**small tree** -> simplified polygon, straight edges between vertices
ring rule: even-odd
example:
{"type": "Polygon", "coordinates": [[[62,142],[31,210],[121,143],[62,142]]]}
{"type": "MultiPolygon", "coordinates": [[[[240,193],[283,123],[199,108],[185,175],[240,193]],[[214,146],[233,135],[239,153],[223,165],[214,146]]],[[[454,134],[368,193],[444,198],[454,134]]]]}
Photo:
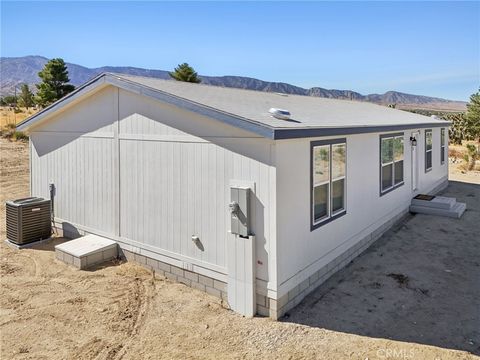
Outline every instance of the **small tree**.
{"type": "Polygon", "coordinates": [[[475,165],[478,155],[476,146],[472,144],[467,144],[466,146],[467,150],[467,154],[465,155],[465,159],[467,162],[467,169],[469,170],[473,170],[475,166],[475,165]]]}
{"type": "Polygon", "coordinates": [[[28,109],[34,105],[34,96],[32,92],[30,90],[28,85],[26,84],[22,84],[21,88],[21,92],[19,96],[18,102],[19,106],[24,107],[28,109]]]}
{"type": "Polygon", "coordinates": [[[184,64],[179,64],[174,70],[174,71],[169,73],[170,76],[174,79],[178,81],[188,82],[195,83],[199,83],[202,81],[201,80],[198,76],[197,72],[190,66],[186,63],[182,63],[184,64]]]}
{"type": "Polygon", "coordinates": [[[444,114],[445,121],[446,120],[453,122],[449,128],[449,138],[452,143],[457,145],[461,145],[463,140],[469,140],[469,135],[466,129],[467,129],[466,124],[465,113],[454,113],[450,114],[444,114]]]}
{"type": "Polygon", "coordinates": [[[480,143],[480,90],[476,93],[471,95],[469,104],[467,104],[466,123],[466,127],[470,137],[474,140],[476,140],[480,143]]]}
{"type": "Polygon", "coordinates": [[[41,83],[36,85],[38,90],[36,98],[36,102],[41,106],[44,107],[58,100],[74,90],[74,85],[68,84],[70,80],[68,76],[68,72],[67,67],[63,59],[57,58],[49,61],[38,74],[42,81],[41,83]]]}
{"type": "Polygon", "coordinates": [[[1,102],[3,106],[15,106],[17,102],[17,98],[13,95],[8,95],[4,97],[3,97],[1,102]]]}

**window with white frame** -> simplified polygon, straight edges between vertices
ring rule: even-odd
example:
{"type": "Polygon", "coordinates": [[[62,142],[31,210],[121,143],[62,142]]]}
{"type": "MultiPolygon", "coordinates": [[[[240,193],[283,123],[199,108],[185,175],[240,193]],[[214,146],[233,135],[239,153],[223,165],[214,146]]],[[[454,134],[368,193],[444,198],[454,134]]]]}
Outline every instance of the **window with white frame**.
{"type": "Polygon", "coordinates": [[[445,134],[446,136],[446,130],[445,128],[441,128],[440,135],[441,133],[440,146],[440,158],[442,166],[445,162],[446,148],[446,139],[445,134]]]}
{"type": "Polygon", "coordinates": [[[429,172],[432,168],[432,145],[433,141],[432,136],[432,131],[431,129],[429,130],[425,130],[425,172],[429,172]]]}
{"type": "Polygon", "coordinates": [[[395,134],[386,134],[380,136],[380,194],[382,195],[404,184],[404,133],[397,133],[395,134]]]}
{"type": "Polygon", "coordinates": [[[346,213],[346,147],[346,139],[337,139],[333,140],[317,141],[311,143],[311,228],[312,230],[346,213]]]}

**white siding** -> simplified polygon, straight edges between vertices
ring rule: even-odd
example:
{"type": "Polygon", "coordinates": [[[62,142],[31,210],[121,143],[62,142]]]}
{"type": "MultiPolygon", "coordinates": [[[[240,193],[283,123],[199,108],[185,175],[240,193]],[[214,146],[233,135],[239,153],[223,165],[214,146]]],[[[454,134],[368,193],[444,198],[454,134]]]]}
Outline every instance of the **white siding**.
{"type": "Polygon", "coordinates": [[[200,261],[203,265],[226,273],[226,244],[230,223],[228,208],[230,180],[243,180],[255,183],[254,217],[252,227],[257,237],[257,254],[262,265],[258,265],[257,277],[268,282],[268,253],[272,237],[269,224],[272,219],[272,208],[275,187],[269,186],[275,175],[271,157],[273,143],[257,136],[171,106],[120,90],[120,124],[120,187],[121,191],[120,210],[120,236],[124,239],[160,249],[163,255],[180,254],[188,260],[200,261]],[[192,234],[199,236],[203,249],[196,246],[191,239],[192,234]]]}
{"type": "Polygon", "coordinates": [[[102,90],[93,97],[79,104],[75,108],[71,108],[52,118],[49,122],[31,134],[31,159],[32,181],[31,188],[33,196],[49,197],[49,183],[54,183],[56,189],[55,204],[55,217],[74,224],[78,224],[107,233],[114,233],[115,227],[115,214],[114,210],[116,206],[113,155],[115,151],[115,144],[112,131],[112,125],[114,121],[113,105],[115,98],[115,92],[113,88],[102,90]]]}
{"type": "Polygon", "coordinates": [[[419,161],[419,188],[424,191],[430,187],[432,183],[434,183],[448,174],[448,127],[445,127],[446,145],[445,163],[441,165],[440,150],[441,143],[440,145],[441,128],[432,128],[432,138],[433,142],[432,147],[432,169],[425,173],[425,129],[417,130],[420,134],[420,138],[418,139],[419,161]]]}
{"type": "Polygon", "coordinates": [[[257,276],[266,293],[267,281],[273,290],[275,265],[269,262],[268,253],[272,251],[275,259],[275,226],[275,188],[274,147],[273,142],[253,134],[183,110],[112,87],[108,87],[72,106],[40,126],[31,134],[32,152],[32,195],[49,197],[48,183],[52,182],[56,185],[55,214],[59,220],[82,227],[89,232],[98,233],[141,249],[182,261],[187,267],[191,264],[226,275],[226,243],[230,224],[228,208],[230,180],[248,181],[255,184],[253,204],[254,208],[252,226],[256,236],[257,276]],[[199,249],[191,240],[192,234],[200,237],[204,249],[199,249]]]}
{"type": "MultiPolygon", "coordinates": [[[[402,211],[406,210],[414,194],[411,189],[411,162],[410,131],[404,131],[404,185],[380,197],[379,192],[379,134],[367,134],[347,136],[347,190],[346,194],[347,214],[310,232],[310,141],[319,139],[305,139],[280,141],[276,143],[277,183],[277,236],[278,280],[279,296],[281,296],[381,225],[402,211]]],[[[419,192],[428,192],[448,176],[447,164],[440,166],[439,149],[439,129],[434,129],[434,141],[433,170],[426,174],[423,170],[423,138],[419,142],[419,192]]]]}

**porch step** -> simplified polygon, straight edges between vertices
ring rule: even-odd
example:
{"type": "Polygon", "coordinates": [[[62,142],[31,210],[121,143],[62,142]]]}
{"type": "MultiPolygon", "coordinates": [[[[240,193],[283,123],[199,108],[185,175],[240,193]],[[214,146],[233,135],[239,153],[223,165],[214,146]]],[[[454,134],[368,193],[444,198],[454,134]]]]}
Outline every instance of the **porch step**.
{"type": "Polygon", "coordinates": [[[415,213],[442,216],[456,218],[460,218],[466,209],[466,203],[460,203],[455,201],[455,204],[449,209],[434,207],[414,205],[410,205],[410,212],[415,213]]]}
{"type": "Polygon", "coordinates": [[[457,203],[455,198],[444,197],[440,196],[418,195],[412,199],[411,204],[413,206],[419,206],[433,208],[444,209],[448,210],[453,208],[457,203]]]}
{"type": "Polygon", "coordinates": [[[75,267],[79,269],[84,269],[118,257],[118,247],[116,242],[106,238],[91,234],[84,236],[55,246],[55,254],[57,259],[75,267]]]}

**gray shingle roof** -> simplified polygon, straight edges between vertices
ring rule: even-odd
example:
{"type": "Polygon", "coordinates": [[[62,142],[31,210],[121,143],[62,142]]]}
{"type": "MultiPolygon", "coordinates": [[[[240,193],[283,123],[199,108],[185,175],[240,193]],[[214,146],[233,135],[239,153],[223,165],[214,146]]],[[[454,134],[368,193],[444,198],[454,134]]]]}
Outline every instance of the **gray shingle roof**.
{"type": "MultiPolygon", "coordinates": [[[[105,82],[152,97],[186,107],[190,110],[199,111],[206,115],[274,139],[359,133],[432,127],[450,125],[446,121],[365,102],[322,98],[309,96],[289,95],[181,82],[119,74],[103,74],[76,90],[89,86],[103,78],[105,82]],[[271,107],[289,110],[292,120],[281,120],[272,117],[269,113],[271,107]]],[[[61,100],[42,112],[60,105],[61,100]]],[[[23,123],[28,124],[36,115],[23,123]]]]}

